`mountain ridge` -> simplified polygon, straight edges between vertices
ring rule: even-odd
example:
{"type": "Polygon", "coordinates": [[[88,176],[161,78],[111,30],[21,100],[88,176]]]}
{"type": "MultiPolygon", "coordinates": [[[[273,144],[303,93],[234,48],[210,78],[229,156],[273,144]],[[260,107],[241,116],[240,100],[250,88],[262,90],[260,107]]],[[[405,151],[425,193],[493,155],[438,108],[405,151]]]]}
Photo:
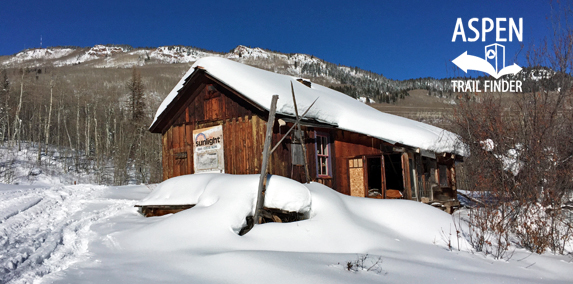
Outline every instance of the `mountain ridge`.
{"type": "MultiPolygon", "coordinates": [[[[176,45],[153,47],[134,47],[127,45],[108,44],[88,47],[62,46],[26,49],[12,55],[0,56],[0,68],[36,68],[59,67],[78,65],[96,68],[128,68],[142,66],[149,66],[175,64],[191,64],[200,58],[211,56],[223,57],[256,67],[277,73],[309,79],[319,84],[333,88],[355,98],[365,97],[376,102],[387,103],[393,103],[407,96],[409,90],[420,89],[428,90],[431,95],[449,99],[453,98],[450,79],[421,78],[405,80],[395,80],[387,78],[381,74],[354,67],[346,66],[329,62],[311,55],[299,53],[285,53],[257,47],[250,47],[239,45],[228,52],[218,52],[191,46],[176,45]]],[[[538,80],[538,70],[527,68],[522,73],[516,76],[509,76],[513,79],[527,79],[538,80]]]]}
{"type": "Polygon", "coordinates": [[[81,65],[97,68],[128,68],[147,65],[160,64],[190,64],[203,57],[212,56],[223,57],[260,68],[282,74],[307,78],[319,84],[336,87],[354,98],[367,97],[382,102],[393,102],[398,100],[405,90],[420,88],[431,88],[443,90],[445,86],[438,81],[429,79],[409,80],[402,81],[389,79],[382,75],[356,67],[346,66],[329,62],[311,55],[299,53],[284,53],[265,49],[258,47],[250,47],[239,45],[228,52],[219,52],[207,50],[198,47],[177,45],[154,47],[141,47],[135,48],[128,45],[96,45],[92,47],[80,47],[68,46],[26,49],[13,55],[0,56],[0,68],[34,68],[57,67],[81,65]]]}

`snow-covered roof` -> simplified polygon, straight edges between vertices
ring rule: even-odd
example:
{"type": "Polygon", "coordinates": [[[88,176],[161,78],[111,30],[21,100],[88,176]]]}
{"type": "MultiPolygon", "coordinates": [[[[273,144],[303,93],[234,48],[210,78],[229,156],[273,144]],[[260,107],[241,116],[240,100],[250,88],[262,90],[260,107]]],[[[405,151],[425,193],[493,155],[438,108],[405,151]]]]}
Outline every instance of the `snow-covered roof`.
{"type": "Polygon", "coordinates": [[[274,73],[226,59],[217,57],[205,57],[196,61],[162,103],[156,113],[152,126],[156,123],[158,118],[175,98],[189,76],[199,67],[211,76],[222,82],[244,96],[263,109],[269,110],[272,96],[276,93],[279,97],[277,104],[277,114],[295,116],[291,90],[291,82],[293,82],[299,113],[304,113],[307,108],[318,98],[317,102],[307,114],[305,118],[336,126],[337,128],[367,135],[395,144],[396,143],[431,151],[464,154],[456,135],[440,128],[405,118],[381,112],[363,103],[335,90],[313,83],[308,87],[296,81],[297,77],[274,73]]]}

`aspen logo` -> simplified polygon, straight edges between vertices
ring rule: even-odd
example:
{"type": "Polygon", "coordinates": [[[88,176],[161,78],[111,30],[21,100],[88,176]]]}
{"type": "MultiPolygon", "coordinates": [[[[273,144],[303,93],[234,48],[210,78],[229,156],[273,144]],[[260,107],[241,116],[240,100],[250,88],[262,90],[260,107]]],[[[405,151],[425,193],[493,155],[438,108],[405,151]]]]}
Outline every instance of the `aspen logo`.
{"type": "MultiPolygon", "coordinates": [[[[495,37],[496,43],[486,45],[484,51],[484,58],[472,55],[468,55],[466,51],[451,61],[466,73],[470,70],[479,71],[486,73],[497,79],[509,74],[517,74],[523,69],[514,63],[506,67],[505,46],[496,42],[512,42],[514,37],[521,42],[523,39],[523,19],[519,17],[518,24],[511,18],[496,18],[495,21],[490,18],[481,18],[481,32],[473,24],[480,21],[478,18],[471,18],[468,22],[468,28],[473,32],[474,36],[467,39],[462,19],[458,17],[451,42],[455,42],[459,37],[464,42],[473,42],[477,41],[481,38],[482,43],[486,41],[487,35],[495,29],[495,37]]],[[[481,81],[473,80],[452,80],[453,92],[522,92],[522,81],[516,80],[485,80],[480,87],[481,81]]]]}

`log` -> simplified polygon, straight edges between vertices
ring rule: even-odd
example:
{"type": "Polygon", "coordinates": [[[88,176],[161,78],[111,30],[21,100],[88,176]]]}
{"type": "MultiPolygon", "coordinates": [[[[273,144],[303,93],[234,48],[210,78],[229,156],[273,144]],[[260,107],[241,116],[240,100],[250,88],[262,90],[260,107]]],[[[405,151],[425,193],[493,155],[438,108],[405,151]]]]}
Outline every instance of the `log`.
{"type": "Polygon", "coordinates": [[[254,218],[254,224],[260,224],[260,220],[259,216],[264,205],[264,197],[267,175],[267,170],[270,154],[270,149],[272,138],[272,130],[274,125],[276,109],[277,99],[278,101],[278,95],[273,95],[268,119],[264,146],[263,149],[263,159],[262,163],[258,189],[257,200],[254,218]]]}

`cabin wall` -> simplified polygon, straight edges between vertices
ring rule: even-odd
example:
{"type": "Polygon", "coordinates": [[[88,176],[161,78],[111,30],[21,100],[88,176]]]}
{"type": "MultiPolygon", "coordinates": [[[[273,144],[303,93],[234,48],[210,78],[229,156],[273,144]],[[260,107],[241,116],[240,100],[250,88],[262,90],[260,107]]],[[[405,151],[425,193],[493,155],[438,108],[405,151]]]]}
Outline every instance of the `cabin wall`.
{"type": "MultiPolygon", "coordinates": [[[[273,153],[269,166],[269,171],[274,174],[285,176],[303,183],[307,182],[305,170],[304,166],[300,165],[293,165],[291,148],[292,146],[294,131],[293,130],[281,143],[273,153]]],[[[330,187],[334,187],[334,177],[318,177],[317,172],[316,141],[316,132],[325,133],[331,133],[331,129],[318,128],[305,126],[301,126],[306,150],[306,161],[309,171],[310,181],[318,182],[330,187]]],[[[285,135],[294,123],[288,123],[283,126],[279,126],[277,122],[273,130],[272,147],[274,147],[285,135]]]]}
{"type": "Polygon", "coordinates": [[[350,181],[348,160],[359,156],[378,155],[383,154],[381,146],[385,144],[384,142],[378,139],[364,135],[341,130],[332,131],[332,138],[334,142],[334,153],[335,161],[333,169],[334,174],[336,177],[336,182],[334,189],[344,194],[350,195],[350,181]]]}
{"type": "MultiPolygon", "coordinates": [[[[183,91],[192,92],[188,99],[172,118],[168,128],[163,134],[163,179],[194,173],[193,156],[193,130],[219,125],[223,126],[225,173],[236,174],[259,174],[262,161],[262,154],[266,129],[266,116],[236,95],[206,79],[195,87],[183,91]]],[[[290,147],[291,140],[289,135],[273,153],[270,159],[268,169],[271,174],[279,175],[291,178],[301,182],[306,182],[304,166],[292,166],[290,147]]],[[[316,178],[316,162],[314,142],[314,132],[312,128],[303,127],[311,180],[322,182],[316,178]]],[[[292,125],[292,122],[282,127],[275,121],[272,138],[272,146],[276,145],[292,125]]],[[[322,181],[325,185],[332,186],[331,181],[322,181]]]]}
{"type": "Polygon", "coordinates": [[[195,88],[189,88],[183,91],[192,92],[181,108],[177,110],[171,119],[169,126],[163,133],[163,180],[173,177],[193,173],[193,130],[219,125],[223,126],[225,173],[255,173],[260,170],[260,154],[262,150],[266,124],[258,111],[251,108],[250,104],[228,91],[208,80],[195,83],[195,88]]]}

